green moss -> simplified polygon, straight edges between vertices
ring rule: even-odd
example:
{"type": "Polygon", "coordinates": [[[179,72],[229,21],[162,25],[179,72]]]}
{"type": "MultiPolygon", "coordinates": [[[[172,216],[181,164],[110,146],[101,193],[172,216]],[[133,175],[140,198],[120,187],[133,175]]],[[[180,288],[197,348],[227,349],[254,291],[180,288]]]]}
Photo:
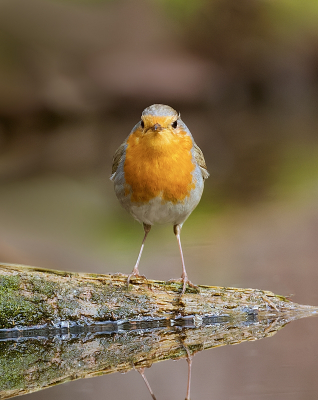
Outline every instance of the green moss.
{"type": "Polygon", "coordinates": [[[78,319],[77,311],[79,307],[79,305],[77,301],[68,299],[66,300],[59,300],[58,304],[57,305],[59,316],[59,317],[64,320],[70,319],[68,320],[78,319]]]}
{"type": "Polygon", "coordinates": [[[104,305],[100,307],[98,311],[98,317],[97,319],[101,321],[110,320],[112,320],[113,319],[112,314],[112,310],[106,305],[104,305]]]}
{"type": "Polygon", "coordinates": [[[53,297],[58,287],[58,285],[54,282],[41,278],[37,276],[35,276],[30,279],[30,284],[32,284],[33,288],[32,293],[37,293],[43,295],[47,297],[53,297]]]}
{"type": "Polygon", "coordinates": [[[20,325],[29,326],[45,323],[51,312],[51,307],[47,304],[42,303],[42,298],[39,296],[35,296],[31,299],[24,298],[19,292],[21,280],[18,276],[0,276],[0,329],[9,328],[13,328],[20,325]]]}
{"type": "Polygon", "coordinates": [[[7,290],[18,290],[20,286],[21,280],[21,279],[19,276],[15,275],[11,276],[0,276],[0,293],[3,292],[5,292],[7,290]]]}
{"type": "MultiPolygon", "coordinates": [[[[31,340],[26,343],[15,344],[11,342],[0,342],[0,368],[1,372],[0,379],[0,391],[23,389],[27,389],[29,380],[28,371],[32,369],[32,379],[37,382],[40,387],[42,382],[47,380],[47,374],[44,379],[39,374],[39,379],[35,379],[34,365],[37,364],[37,369],[42,371],[46,369],[47,365],[47,360],[51,359],[56,354],[52,350],[52,346],[46,346],[31,340]]],[[[54,371],[51,367],[49,373],[53,375],[54,371]]]]}

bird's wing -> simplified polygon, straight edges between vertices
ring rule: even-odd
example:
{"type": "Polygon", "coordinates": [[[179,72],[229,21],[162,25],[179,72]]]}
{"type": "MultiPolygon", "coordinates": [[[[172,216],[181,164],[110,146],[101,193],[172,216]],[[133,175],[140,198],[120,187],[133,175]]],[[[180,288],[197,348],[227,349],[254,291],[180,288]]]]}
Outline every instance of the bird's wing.
{"type": "Polygon", "coordinates": [[[112,169],[112,173],[110,178],[112,181],[114,177],[118,167],[120,163],[123,159],[124,153],[125,153],[126,141],[122,143],[116,151],[113,158],[112,169]]]}
{"type": "Polygon", "coordinates": [[[195,159],[199,166],[202,174],[203,179],[207,179],[209,176],[210,175],[208,171],[207,170],[206,162],[205,161],[204,156],[200,148],[194,142],[194,155],[195,159]]]}

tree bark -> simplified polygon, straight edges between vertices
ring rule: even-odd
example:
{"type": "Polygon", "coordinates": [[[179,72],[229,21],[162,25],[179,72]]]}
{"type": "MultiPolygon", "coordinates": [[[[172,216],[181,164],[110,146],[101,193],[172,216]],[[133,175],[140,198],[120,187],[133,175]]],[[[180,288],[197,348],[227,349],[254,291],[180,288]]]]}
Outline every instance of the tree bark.
{"type": "Polygon", "coordinates": [[[274,315],[284,313],[300,312],[314,312],[315,308],[308,306],[300,306],[279,295],[275,295],[271,292],[255,289],[242,289],[207,286],[200,286],[196,289],[189,287],[184,295],[181,295],[182,287],[181,282],[170,282],[156,281],[139,278],[132,278],[128,288],[126,275],[116,274],[102,275],[64,272],[17,265],[0,264],[0,330],[17,329],[22,330],[28,328],[41,327],[52,328],[76,326],[89,326],[102,323],[123,323],[134,320],[141,321],[168,319],[168,320],[195,315],[202,316],[222,316],[229,319],[244,319],[251,315],[274,315]]]}
{"type": "Polygon", "coordinates": [[[126,275],[104,275],[69,273],[15,265],[0,264],[0,400],[39,390],[72,380],[117,372],[125,372],[135,368],[150,367],[154,362],[185,357],[198,351],[225,345],[257,340],[273,335],[290,321],[318,313],[316,307],[298,305],[281,296],[255,289],[242,289],[202,286],[190,288],[181,297],[182,283],[153,281],[140,278],[132,279],[128,288],[126,275]]]}

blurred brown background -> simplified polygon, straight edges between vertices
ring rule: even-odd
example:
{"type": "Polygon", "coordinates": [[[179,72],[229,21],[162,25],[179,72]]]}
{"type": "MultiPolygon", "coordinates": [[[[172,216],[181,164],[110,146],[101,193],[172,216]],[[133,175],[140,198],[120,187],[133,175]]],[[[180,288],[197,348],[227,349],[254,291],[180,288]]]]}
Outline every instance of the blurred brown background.
{"type": "MultiPolygon", "coordinates": [[[[130,272],[135,262],[142,237],[142,228],[118,204],[109,178],[113,153],[139,119],[143,108],[154,103],[168,104],[179,111],[203,151],[211,174],[200,205],[185,224],[182,235],[187,269],[190,279],[197,283],[267,289],[284,295],[295,294],[293,301],[317,305],[318,169],[317,103],[318,99],[318,2],[306,0],[130,0],[0,0],[0,261],[35,265],[40,267],[89,272],[130,272]]],[[[316,399],[318,390],[314,375],[317,357],[311,350],[310,339],[315,320],[297,323],[304,329],[290,327],[288,341],[284,331],[269,341],[218,350],[201,355],[201,373],[194,374],[194,381],[202,379],[195,398],[208,399],[212,373],[217,399],[316,399]],[[238,365],[253,381],[235,378],[238,365]],[[231,382],[225,383],[229,368],[233,368],[231,382]],[[276,356],[276,372],[269,366],[276,356]],[[301,345],[301,334],[305,337],[305,350],[301,345]],[[217,377],[212,365],[218,365],[217,377]]],[[[177,245],[170,226],[154,228],[147,242],[139,270],[150,278],[167,279],[180,277],[181,269],[177,245]]],[[[89,380],[62,386],[51,390],[52,396],[72,398],[86,397],[99,388],[93,396],[104,398],[105,385],[112,399],[126,397],[120,382],[129,382],[141,391],[135,398],[147,398],[141,383],[132,373],[131,378],[119,376],[100,378],[98,387],[89,380]]],[[[165,390],[167,398],[182,398],[184,373],[172,363],[170,375],[163,378],[167,365],[157,366],[157,390],[165,390]],[[162,382],[175,376],[171,386],[162,382]]],[[[29,396],[42,398],[43,392],[29,396]]]]}

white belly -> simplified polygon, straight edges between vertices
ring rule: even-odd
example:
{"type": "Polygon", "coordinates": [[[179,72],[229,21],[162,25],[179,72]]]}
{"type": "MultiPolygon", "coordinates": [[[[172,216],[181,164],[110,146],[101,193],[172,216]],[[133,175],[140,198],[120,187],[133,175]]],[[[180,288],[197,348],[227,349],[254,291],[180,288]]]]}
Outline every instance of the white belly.
{"type": "Polygon", "coordinates": [[[126,194],[125,183],[121,166],[114,177],[115,191],[118,198],[123,207],[138,221],[149,225],[160,224],[180,224],[182,225],[200,201],[202,195],[204,184],[203,178],[200,170],[197,165],[194,175],[195,188],[191,190],[190,194],[181,202],[175,203],[168,201],[163,201],[160,196],[152,199],[145,204],[136,203],[131,201],[130,194],[126,194]]]}
{"type": "Polygon", "coordinates": [[[190,196],[182,202],[178,203],[166,202],[162,202],[162,199],[159,197],[153,199],[146,204],[142,205],[137,205],[131,204],[128,211],[132,214],[135,219],[142,223],[151,225],[158,224],[183,224],[188,217],[200,201],[202,191],[199,196],[197,192],[195,196],[190,196]]]}

